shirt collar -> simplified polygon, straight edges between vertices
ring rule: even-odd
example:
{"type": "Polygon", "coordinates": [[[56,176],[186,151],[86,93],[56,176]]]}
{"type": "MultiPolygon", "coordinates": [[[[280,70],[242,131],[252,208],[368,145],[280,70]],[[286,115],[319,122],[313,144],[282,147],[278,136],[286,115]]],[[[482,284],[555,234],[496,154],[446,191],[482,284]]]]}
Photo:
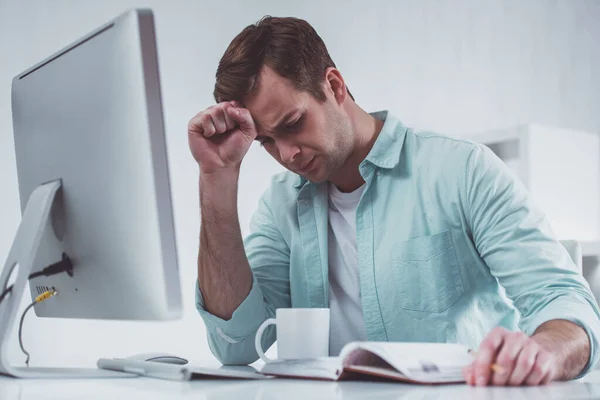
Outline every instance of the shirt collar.
{"type": "MultiPolygon", "coordinates": [[[[361,166],[367,162],[372,164],[380,168],[389,169],[396,167],[399,162],[400,156],[406,135],[407,127],[387,110],[370,113],[370,115],[385,122],[372,148],[365,159],[361,162],[361,166]]],[[[298,180],[295,186],[297,188],[302,187],[308,180],[300,175],[298,175],[298,180]]]]}

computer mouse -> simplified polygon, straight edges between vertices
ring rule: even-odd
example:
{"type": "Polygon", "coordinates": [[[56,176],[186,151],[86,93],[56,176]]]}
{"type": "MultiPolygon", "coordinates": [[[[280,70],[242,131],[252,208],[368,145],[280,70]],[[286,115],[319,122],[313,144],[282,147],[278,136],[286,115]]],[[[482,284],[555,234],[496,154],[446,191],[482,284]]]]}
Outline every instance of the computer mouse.
{"type": "Polygon", "coordinates": [[[167,353],[159,353],[156,352],[152,353],[142,353],[133,355],[126,358],[141,361],[148,361],[180,365],[184,365],[188,363],[188,360],[182,357],[167,353]]]}

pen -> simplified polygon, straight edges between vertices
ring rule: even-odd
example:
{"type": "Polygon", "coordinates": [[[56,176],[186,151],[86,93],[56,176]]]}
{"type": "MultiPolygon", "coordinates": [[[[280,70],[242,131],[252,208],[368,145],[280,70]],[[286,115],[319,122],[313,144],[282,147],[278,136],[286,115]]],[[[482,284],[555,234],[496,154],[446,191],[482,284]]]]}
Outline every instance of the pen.
{"type": "MultiPolygon", "coordinates": [[[[490,368],[491,368],[491,370],[498,374],[502,375],[506,373],[505,368],[497,364],[493,363],[490,368]]],[[[476,357],[478,353],[476,351],[470,350],[469,349],[469,354],[471,354],[474,358],[476,357]]]]}

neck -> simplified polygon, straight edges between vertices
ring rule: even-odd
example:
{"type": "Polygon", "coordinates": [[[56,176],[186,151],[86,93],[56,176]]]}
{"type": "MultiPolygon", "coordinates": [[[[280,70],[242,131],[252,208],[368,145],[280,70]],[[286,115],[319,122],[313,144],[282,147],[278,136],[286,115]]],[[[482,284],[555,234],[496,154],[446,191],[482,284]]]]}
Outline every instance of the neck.
{"type": "Polygon", "coordinates": [[[360,164],[366,157],[372,148],[385,122],[373,117],[361,108],[355,103],[351,101],[348,112],[354,134],[354,147],[352,152],[341,168],[332,174],[329,180],[332,183],[342,192],[351,192],[362,186],[365,182],[360,173],[358,168],[360,164]]]}

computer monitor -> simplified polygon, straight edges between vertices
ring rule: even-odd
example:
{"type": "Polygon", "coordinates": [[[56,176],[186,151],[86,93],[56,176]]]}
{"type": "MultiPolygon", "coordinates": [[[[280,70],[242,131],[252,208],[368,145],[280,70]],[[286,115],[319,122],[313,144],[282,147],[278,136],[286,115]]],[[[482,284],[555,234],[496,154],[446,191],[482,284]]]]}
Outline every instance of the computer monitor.
{"type": "Polygon", "coordinates": [[[130,10],[15,77],[12,83],[12,105],[14,138],[22,219],[0,280],[4,288],[14,265],[19,266],[12,292],[0,305],[0,373],[17,376],[77,375],[81,376],[114,375],[107,371],[51,371],[11,367],[6,360],[8,332],[13,328],[18,305],[29,275],[67,256],[73,266],[73,272],[34,278],[29,281],[32,299],[50,288],[57,290],[57,296],[34,307],[38,317],[134,320],[170,320],[180,317],[182,306],[164,129],[153,15],[150,10],[130,10]]]}

